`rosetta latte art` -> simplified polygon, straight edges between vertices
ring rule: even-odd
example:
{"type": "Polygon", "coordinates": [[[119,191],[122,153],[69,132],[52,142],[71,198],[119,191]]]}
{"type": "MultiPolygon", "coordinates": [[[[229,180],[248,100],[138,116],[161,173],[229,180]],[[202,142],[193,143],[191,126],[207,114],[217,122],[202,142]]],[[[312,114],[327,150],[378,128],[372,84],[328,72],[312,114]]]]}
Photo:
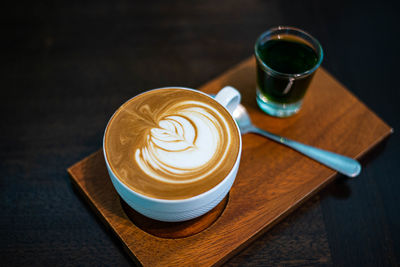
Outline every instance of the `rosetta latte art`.
{"type": "Polygon", "coordinates": [[[158,125],[142,132],[146,134],[143,137],[142,147],[136,149],[134,153],[134,159],[144,173],[161,182],[175,184],[191,183],[202,179],[216,170],[225,159],[231,138],[230,134],[221,130],[223,127],[227,128],[228,126],[225,118],[221,116],[213,107],[205,103],[193,101],[186,101],[169,107],[161,113],[154,120],[158,125]]]}

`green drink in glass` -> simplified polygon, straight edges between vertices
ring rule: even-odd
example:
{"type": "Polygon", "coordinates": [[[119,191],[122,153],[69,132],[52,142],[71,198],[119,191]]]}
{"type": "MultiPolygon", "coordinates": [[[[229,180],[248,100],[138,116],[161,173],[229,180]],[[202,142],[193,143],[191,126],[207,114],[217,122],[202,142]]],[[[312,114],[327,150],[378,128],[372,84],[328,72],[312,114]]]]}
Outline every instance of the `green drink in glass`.
{"type": "Polygon", "coordinates": [[[321,64],[323,56],[322,48],[317,40],[310,35],[301,30],[290,27],[276,27],[262,34],[258,39],[255,46],[255,54],[257,61],[257,102],[260,108],[269,115],[280,117],[285,117],[290,116],[298,112],[302,104],[302,100],[305,94],[315,72],[321,64]]]}

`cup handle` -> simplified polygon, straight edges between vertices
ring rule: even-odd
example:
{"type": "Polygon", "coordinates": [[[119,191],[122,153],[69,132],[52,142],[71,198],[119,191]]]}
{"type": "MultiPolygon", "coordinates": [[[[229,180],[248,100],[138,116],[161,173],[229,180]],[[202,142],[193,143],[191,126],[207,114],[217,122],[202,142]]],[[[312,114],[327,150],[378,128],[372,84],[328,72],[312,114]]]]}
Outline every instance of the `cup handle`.
{"type": "Polygon", "coordinates": [[[233,112],[240,103],[241,99],[241,95],[239,91],[231,86],[226,86],[219,91],[215,97],[215,100],[225,107],[232,115],[234,113],[233,112]]]}

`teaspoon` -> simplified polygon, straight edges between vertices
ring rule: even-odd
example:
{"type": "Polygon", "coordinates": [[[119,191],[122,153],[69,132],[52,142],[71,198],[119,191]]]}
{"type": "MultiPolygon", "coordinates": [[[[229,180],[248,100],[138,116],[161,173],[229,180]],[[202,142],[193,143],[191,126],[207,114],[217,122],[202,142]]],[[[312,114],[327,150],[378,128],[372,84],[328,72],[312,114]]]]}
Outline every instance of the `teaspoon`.
{"type": "Polygon", "coordinates": [[[245,134],[250,132],[258,134],[264,136],[277,142],[287,146],[325,165],[336,171],[349,177],[354,177],[358,175],[361,170],[361,166],[359,162],[351,158],[328,151],[324,150],[297,142],[284,137],[273,134],[264,130],[258,128],[253,125],[247,112],[247,111],[243,105],[239,104],[234,111],[233,115],[239,127],[241,134],[245,134]]]}

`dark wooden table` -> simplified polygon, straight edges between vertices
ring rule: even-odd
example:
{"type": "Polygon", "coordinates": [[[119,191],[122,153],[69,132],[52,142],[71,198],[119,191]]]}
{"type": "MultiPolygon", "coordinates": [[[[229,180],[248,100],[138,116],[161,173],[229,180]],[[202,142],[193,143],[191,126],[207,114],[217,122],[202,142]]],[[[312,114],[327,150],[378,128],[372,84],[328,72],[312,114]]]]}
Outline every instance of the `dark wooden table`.
{"type": "Polygon", "coordinates": [[[118,106],[133,95],[152,88],[174,85],[196,88],[252,54],[254,41],[261,32],[275,25],[289,25],[299,27],[309,32],[319,39],[325,51],[323,66],[396,131],[390,138],[363,161],[363,171],[359,177],[351,180],[341,177],[225,264],[229,266],[307,266],[311,265],[334,266],[396,266],[400,264],[400,179],[400,163],[398,157],[400,142],[396,130],[400,128],[399,59],[400,35],[398,13],[400,6],[396,1],[210,1],[99,1],[85,2],[57,1],[27,1],[2,8],[1,74],[0,195],[0,266],[104,265],[121,266],[133,264],[116,237],[106,228],[72,186],[66,168],[101,147],[103,131],[109,117],[118,106]]]}

